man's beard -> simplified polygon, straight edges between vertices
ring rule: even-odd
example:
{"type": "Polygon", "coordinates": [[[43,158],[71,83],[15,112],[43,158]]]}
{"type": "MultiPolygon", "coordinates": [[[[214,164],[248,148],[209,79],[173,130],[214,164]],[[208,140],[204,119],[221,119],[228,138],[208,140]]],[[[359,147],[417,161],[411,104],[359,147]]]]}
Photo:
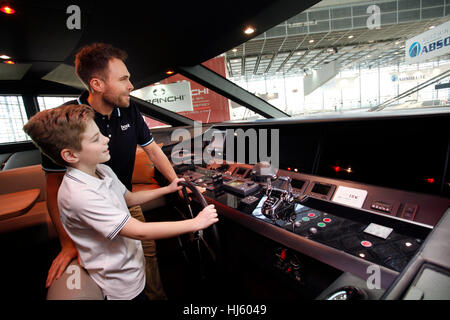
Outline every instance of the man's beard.
{"type": "Polygon", "coordinates": [[[129,104],[130,104],[128,99],[121,99],[119,98],[123,97],[118,95],[114,96],[107,94],[103,94],[102,97],[103,101],[108,104],[113,108],[116,107],[125,108],[129,106],[129,104]]]}

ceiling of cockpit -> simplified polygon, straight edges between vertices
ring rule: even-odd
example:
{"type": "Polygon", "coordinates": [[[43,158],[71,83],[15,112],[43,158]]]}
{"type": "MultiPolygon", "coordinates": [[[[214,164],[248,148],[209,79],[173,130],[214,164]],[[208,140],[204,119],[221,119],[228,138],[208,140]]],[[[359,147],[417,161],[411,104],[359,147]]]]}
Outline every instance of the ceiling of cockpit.
{"type": "Polygon", "coordinates": [[[44,77],[48,79],[55,75],[60,78],[69,77],[75,53],[81,46],[94,42],[107,42],[125,50],[128,54],[127,66],[132,76],[133,85],[137,88],[165,77],[165,71],[176,66],[184,66],[195,65],[221,54],[260,34],[315,4],[318,0],[298,1],[282,0],[278,1],[256,0],[218,2],[206,1],[125,1],[121,3],[113,1],[28,1],[12,0],[7,2],[17,11],[10,16],[0,12],[0,55],[8,55],[16,64],[0,63],[0,80],[19,80],[32,83],[44,77]],[[251,24],[257,31],[249,36],[243,33],[244,28],[251,24]]]}

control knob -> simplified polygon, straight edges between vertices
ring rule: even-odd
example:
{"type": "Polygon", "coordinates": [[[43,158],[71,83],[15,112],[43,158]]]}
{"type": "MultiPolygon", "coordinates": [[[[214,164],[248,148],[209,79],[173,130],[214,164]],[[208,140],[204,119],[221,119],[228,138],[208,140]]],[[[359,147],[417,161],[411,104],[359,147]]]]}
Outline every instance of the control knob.
{"type": "Polygon", "coordinates": [[[367,294],[361,289],[353,286],[347,286],[340,288],[337,290],[328,295],[325,299],[328,300],[363,300],[367,298],[367,294]]]}

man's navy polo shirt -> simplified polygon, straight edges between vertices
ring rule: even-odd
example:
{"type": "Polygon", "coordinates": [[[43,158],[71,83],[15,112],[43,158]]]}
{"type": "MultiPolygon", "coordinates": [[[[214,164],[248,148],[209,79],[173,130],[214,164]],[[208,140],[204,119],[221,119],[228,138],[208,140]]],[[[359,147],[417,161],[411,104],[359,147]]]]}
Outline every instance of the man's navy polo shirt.
{"type": "MultiPolygon", "coordinates": [[[[130,106],[126,108],[115,108],[112,113],[109,120],[108,117],[96,112],[94,119],[101,133],[110,139],[109,144],[109,151],[112,158],[105,164],[111,167],[122,183],[131,191],[132,187],[131,181],[134,168],[136,149],[138,144],[143,147],[149,144],[153,141],[152,135],[140,112],[134,104],[130,101],[130,106]]],[[[56,164],[42,153],[42,167],[45,172],[59,172],[67,170],[56,164]]],[[[77,100],[66,102],[65,105],[72,104],[85,104],[89,105],[87,99],[89,92],[85,91],[77,100]]]]}

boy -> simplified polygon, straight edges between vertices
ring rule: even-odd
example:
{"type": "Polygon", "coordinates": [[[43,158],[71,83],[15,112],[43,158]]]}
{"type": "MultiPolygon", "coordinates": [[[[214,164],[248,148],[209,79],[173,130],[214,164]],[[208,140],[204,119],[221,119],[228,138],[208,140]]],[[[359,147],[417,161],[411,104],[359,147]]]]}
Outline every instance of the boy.
{"type": "Polygon", "coordinates": [[[57,163],[66,166],[67,170],[58,193],[58,204],[64,228],[74,242],[79,253],[80,263],[89,273],[92,278],[102,289],[106,299],[129,299],[145,297],[144,291],[145,281],[145,264],[142,247],[139,240],[165,238],[203,229],[219,221],[213,204],[203,209],[195,219],[171,222],[144,223],[131,217],[128,208],[181,189],[178,182],[183,180],[176,178],[169,186],[154,190],[130,193],[109,167],[100,163],[108,161],[110,157],[108,147],[109,139],[101,134],[94,120],[94,110],[89,106],[82,104],[61,106],[57,108],[39,112],[29,120],[24,129],[41,151],[57,163]]]}

